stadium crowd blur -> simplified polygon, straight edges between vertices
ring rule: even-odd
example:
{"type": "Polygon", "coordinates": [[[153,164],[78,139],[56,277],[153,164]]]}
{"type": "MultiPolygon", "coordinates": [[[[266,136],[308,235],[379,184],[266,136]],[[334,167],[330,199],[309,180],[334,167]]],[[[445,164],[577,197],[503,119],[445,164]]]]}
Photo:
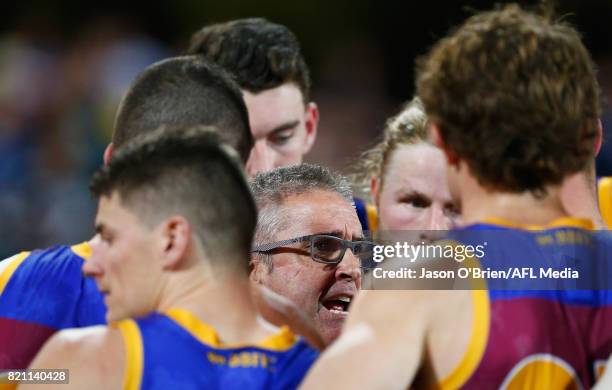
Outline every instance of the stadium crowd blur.
{"type": "MultiPolygon", "coordinates": [[[[212,2],[183,4],[183,13],[192,15],[179,30],[168,34],[142,27],[147,16],[101,16],[92,11],[48,22],[30,14],[24,7],[8,15],[15,18],[0,31],[0,259],[26,248],[46,247],[55,243],[79,242],[91,235],[95,205],[86,188],[91,174],[102,162],[100,157],[109,140],[113,116],[122,93],[136,74],[153,62],[184,51],[190,33],[205,24],[245,16],[262,16],[284,24],[296,32],[313,73],[313,96],[321,111],[319,135],[313,150],[305,159],[345,171],[358,155],[376,142],[384,125],[384,119],[394,113],[412,94],[412,71],[414,58],[425,52],[434,41],[470,12],[457,4],[442,11],[431,5],[404,5],[405,9],[385,2],[367,1],[358,6],[342,1],[331,5],[320,0],[307,7],[271,1],[261,8],[246,4],[239,12],[230,11],[233,1],[207,15],[212,2]],[[71,23],[78,26],[60,33],[61,27],[71,23]],[[319,18],[313,26],[307,22],[319,18]]],[[[609,130],[612,126],[612,53],[604,50],[612,35],[604,16],[612,14],[612,6],[600,1],[560,1],[560,7],[585,35],[585,40],[598,64],[603,101],[604,146],[598,158],[598,175],[612,175],[612,143],[609,130]]],[[[488,8],[488,2],[466,1],[474,9],[488,8]]],[[[158,8],[156,22],[164,16],[158,8]]],[[[179,25],[175,20],[168,28],[179,25]]]]}

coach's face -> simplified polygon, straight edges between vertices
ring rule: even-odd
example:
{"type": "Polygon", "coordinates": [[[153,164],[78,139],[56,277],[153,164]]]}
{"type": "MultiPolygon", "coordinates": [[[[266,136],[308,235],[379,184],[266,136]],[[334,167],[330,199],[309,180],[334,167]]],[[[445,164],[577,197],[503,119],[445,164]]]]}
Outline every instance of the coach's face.
{"type": "MultiPolygon", "coordinates": [[[[251,277],[253,282],[263,284],[276,292],[293,300],[297,306],[314,319],[318,330],[326,342],[330,342],[339,336],[343,323],[347,316],[350,303],[361,286],[360,262],[348,248],[339,265],[328,265],[316,262],[310,257],[309,242],[299,242],[279,248],[271,253],[272,263],[271,271],[265,264],[255,261],[251,277]]],[[[280,241],[313,234],[327,234],[334,235],[346,240],[358,240],[362,238],[362,230],[354,208],[348,201],[336,193],[325,191],[315,191],[287,197],[279,209],[281,213],[285,213],[284,220],[290,222],[272,241],[280,241]]]]}
{"type": "Polygon", "coordinates": [[[155,253],[156,231],[147,227],[138,216],[122,205],[119,195],[114,192],[108,197],[103,195],[100,199],[96,222],[97,235],[91,243],[93,252],[91,258],[83,265],[83,271],[90,276],[94,277],[107,307],[106,321],[110,322],[126,318],[142,316],[154,310],[154,300],[158,295],[155,287],[161,285],[161,269],[156,268],[155,253]]]}
{"type": "Polygon", "coordinates": [[[309,152],[315,140],[318,122],[318,110],[314,103],[304,104],[302,93],[295,83],[285,83],[278,87],[255,93],[243,91],[246,105],[248,110],[250,126],[255,143],[246,166],[247,173],[252,176],[259,172],[265,172],[277,167],[293,165],[301,163],[304,155],[309,152]]]}

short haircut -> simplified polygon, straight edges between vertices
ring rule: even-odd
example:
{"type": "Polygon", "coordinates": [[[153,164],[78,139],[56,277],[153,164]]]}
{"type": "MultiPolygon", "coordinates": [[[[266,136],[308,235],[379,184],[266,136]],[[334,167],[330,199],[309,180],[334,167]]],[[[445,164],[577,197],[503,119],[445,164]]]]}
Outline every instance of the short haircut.
{"type": "Polygon", "coordinates": [[[402,145],[411,145],[423,143],[434,145],[429,137],[428,124],[427,118],[421,100],[417,97],[415,97],[404,105],[398,113],[387,120],[383,134],[383,139],[373,147],[362,154],[360,158],[351,169],[355,172],[352,176],[352,181],[356,189],[365,195],[370,195],[371,178],[375,177],[379,178],[381,185],[381,190],[384,183],[384,178],[388,171],[389,162],[394,152],[402,145]]]}
{"type": "Polygon", "coordinates": [[[249,18],[236,20],[204,27],[193,35],[187,54],[201,54],[223,67],[234,75],[241,88],[253,93],[274,88],[289,82],[295,83],[301,91],[305,102],[309,101],[311,83],[309,70],[302,55],[299,43],[295,35],[286,27],[261,18],[249,18]]]}
{"type": "Polygon", "coordinates": [[[221,143],[216,129],[208,127],[192,127],[171,129],[161,128],[133,140],[118,150],[108,165],[103,166],[94,174],[90,187],[93,195],[99,197],[117,193],[123,205],[134,212],[147,226],[152,227],[173,215],[180,215],[188,220],[201,243],[209,261],[216,265],[232,267],[248,272],[248,260],[257,217],[255,204],[235,151],[221,143]]]}
{"type": "Polygon", "coordinates": [[[163,125],[174,126],[214,126],[220,133],[221,139],[237,150],[243,162],[247,160],[254,141],[249,126],[248,113],[240,90],[224,70],[199,56],[182,56],[168,59],[155,63],[144,70],[131,85],[122,100],[116,117],[113,135],[113,145],[120,147],[128,141],[141,134],[158,128],[163,125]]]}
{"type": "Polygon", "coordinates": [[[599,92],[594,65],[577,31],[566,23],[525,11],[516,5],[508,5],[496,10],[482,13],[471,17],[456,31],[436,44],[427,56],[418,64],[417,91],[424,104],[430,121],[438,126],[443,141],[457,156],[465,160],[480,184],[487,188],[515,193],[529,191],[537,195],[544,195],[548,185],[559,185],[565,176],[583,170],[593,158],[600,111],[599,92]]]}
{"type": "MultiPolygon", "coordinates": [[[[260,173],[250,179],[250,186],[258,208],[259,215],[254,240],[254,245],[261,245],[273,240],[280,231],[287,228],[292,221],[289,214],[289,210],[283,207],[283,202],[287,197],[320,191],[325,191],[336,193],[346,200],[348,204],[353,204],[353,199],[350,184],[347,178],[325,167],[309,164],[301,164],[292,166],[280,167],[266,172],[260,173]]],[[[257,254],[263,257],[265,263],[271,265],[269,254],[257,254]]]]}

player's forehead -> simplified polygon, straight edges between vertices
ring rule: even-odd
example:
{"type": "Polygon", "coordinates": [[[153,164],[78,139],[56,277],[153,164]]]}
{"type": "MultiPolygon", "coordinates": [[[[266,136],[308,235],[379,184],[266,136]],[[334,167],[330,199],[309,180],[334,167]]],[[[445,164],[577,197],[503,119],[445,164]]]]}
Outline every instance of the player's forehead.
{"type": "Polygon", "coordinates": [[[277,87],[269,89],[256,93],[243,90],[244,99],[248,110],[251,127],[255,137],[263,136],[267,133],[272,132],[279,127],[290,123],[301,122],[303,118],[305,110],[304,100],[301,92],[295,84],[291,83],[286,83],[277,87]]]}
{"type": "Polygon", "coordinates": [[[362,233],[361,227],[353,204],[343,197],[338,193],[326,190],[314,190],[309,192],[290,196],[284,199],[282,210],[285,214],[285,220],[289,221],[288,228],[279,234],[290,235],[304,235],[320,233],[329,233],[334,232],[345,233],[350,237],[360,237],[362,233]]]}
{"type": "Polygon", "coordinates": [[[413,191],[431,196],[435,196],[446,199],[450,197],[446,174],[446,164],[444,156],[441,150],[432,145],[425,143],[417,143],[419,144],[403,145],[398,147],[391,157],[391,160],[384,178],[384,186],[389,190],[395,192],[400,192],[413,191]]]}
{"type": "Polygon", "coordinates": [[[97,226],[102,225],[105,227],[119,227],[129,225],[136,225],[140,223],[134,212],[124,205],[120,196],[116,191],[112,191],[110,194],[101,196],[98,202],[98,207],[95,220],[97,226]]]}

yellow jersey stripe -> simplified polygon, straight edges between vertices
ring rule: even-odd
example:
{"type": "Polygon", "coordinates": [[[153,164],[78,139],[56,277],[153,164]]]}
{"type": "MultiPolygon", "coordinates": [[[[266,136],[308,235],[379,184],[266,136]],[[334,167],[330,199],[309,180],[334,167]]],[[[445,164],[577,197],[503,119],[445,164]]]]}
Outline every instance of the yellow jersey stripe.
{"type": "Polygon", "coordinates": [[[144,360],[142,338],[137,323],[133,320],[123,320],[114,324],[121,332],[126,350],[126,356],[123,390],[139,390],[141,386],[144,360]]]}
{"type": "Polygon", "coordinates": [[[83,243],[71,246],[71,250],[76,254],[85,260],[87,260],[91,257],[92,253],[92,249],[89,243],[90,242],[83,242],[83,243]]]}
{"type": "Polygon", "coordinates": [[[4,260],[3,262],[8,262],[8,266],[0,272],[0,296],[3,292],[11,277],[21,263],[27,258],[30,253],[29,251],[25,252],[22,252],[10,258],[4,260]]]}
{"type": "Polygon", "coordinates": [[[221,342],[217,333],[213,327],[201,321],[187,310],[174,308],[167,310],[164,314],[170,318],[186,330],[202,343],[218,349],[228,349],[250,347],[257,347],[274,351],[283,351],[287,350],[293,346],[298,338],[291,332],[287,326],[283,326],[278,332],[255,344],[251,345],[228,345],[221,342]]]}
{"type": "Polygon", "coordinates": [[[600,213],[602,216],[608,228],[612,230],[612,177],[603,177],[598,182],[598,196],[600,213]]]}
{"type": "Polygon", "coordinates": [[[487,290],[472,290],[473,313],[472,334],[467,351],[461,361],[448,377],[441,381],[438,388],[442,390],[450,389],[457,389],[462,387],[476,370],[483,356],[488,341],[490,321],[490,304],[487,290]]]}
{"type": "Polygon", "coordinates": [[[367,217],[369,228],[372,232],[376,231],[378,227],[378,214],[376,206],[373,204],[367,203],[365,206],[367,217]]]}
{"type": "Polygon", "coordinates": [[[501,218],[487,218],[482,222],[489,224],[519,229],[530,230],[543,230],[555,228],[568,227],[579,228],[587,230],[594,230],[594,225],[592,221],[584,218],[563,217],[554,220],[545,225],[526,225],[514,223],[501,218]]]}

